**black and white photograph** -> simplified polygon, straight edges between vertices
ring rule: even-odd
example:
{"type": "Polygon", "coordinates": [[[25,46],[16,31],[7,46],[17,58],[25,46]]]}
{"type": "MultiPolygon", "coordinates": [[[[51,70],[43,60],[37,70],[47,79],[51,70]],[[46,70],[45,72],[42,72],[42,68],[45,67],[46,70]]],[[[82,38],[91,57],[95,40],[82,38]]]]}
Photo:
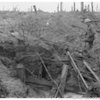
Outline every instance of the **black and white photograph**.
{"type": "Polygon", "coordinates": [[[95,1],[87,2],[82,1],[78,2],[62,1],[36,2],[13,2],[0,2],[0,98],[99,98],[100,96],[100,2],[93,2],[95,1]]]}

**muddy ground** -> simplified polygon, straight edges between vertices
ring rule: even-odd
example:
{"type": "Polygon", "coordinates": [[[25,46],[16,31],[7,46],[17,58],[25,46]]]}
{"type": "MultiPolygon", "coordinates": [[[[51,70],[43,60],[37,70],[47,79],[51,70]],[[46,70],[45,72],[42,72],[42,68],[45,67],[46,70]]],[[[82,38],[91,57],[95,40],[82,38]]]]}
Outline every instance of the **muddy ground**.
{"type": "MultiPolygon", "coordinates": [[[[87,70],[83,64],[82,60],[80,58],[80,51],[84,51],[84,45],[85,45],[81,38],[83,37],[84,39],[84,33],[86,32],[87,28],[86,23],[85,25],[82,21],[82,17],[90,18],[92,20],[96,20],[97,22],[97,26],[94,26],[98,29],[100,28],[99,23],[99,14],[95,13],[88,12],[84,14],[85,13],[77,12],[66,12],[52,13],[48,13],[40,11],[36,14],[33,12],[29,12],[25,13],[21,12],[0,12],[0,98],[19,97],[27,98],[30,97],[36,98],[40,97],[47,98],[54,97],[55,95],[55,90],[57,89],[53,81],[55,81],[59,84],[61,80],[60,81],[61,74],[62,76],[63,64],[68,65],[68,71],[66,75],[65,82],[62,86],[63,87],[64,86],[63,92],[63,97],[70,97],[68,98],[74,97],[78,98],[79,97],[99,97],[100,95],[99,90],[100,92],[100,83],[96,81],[91,73],[87,70]],[[78,74],[73,68],[71,62],[69,58],[66,54],[66,48],[68,48],[74,60],[82,74],[85,80],[90,87],[92,87],[90,90],[86,89],[78,74]],[[97,88],[98,85],[98,90],[97,88]]],[[[83,53],[84,58],[90,65],[98,77],[100,77],[100,62],[99,58],[100,54],[100,40],[99,42],[100,37],[99,32],[97,32],[93,47],[88,53],[84,52],[83,53]]],[[[58,94],[57,97],[60,97],[60,94],[58,94]]]]}

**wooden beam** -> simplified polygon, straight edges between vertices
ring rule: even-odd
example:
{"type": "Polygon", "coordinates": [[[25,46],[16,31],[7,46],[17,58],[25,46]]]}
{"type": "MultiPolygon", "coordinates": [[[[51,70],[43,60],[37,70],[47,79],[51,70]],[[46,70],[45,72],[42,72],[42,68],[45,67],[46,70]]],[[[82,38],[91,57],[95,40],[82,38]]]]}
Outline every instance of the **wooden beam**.
{"type": "Polygon", "coordinates": [[[77,66],[72,57],[69,51],[67,51],[67,53],[71,60],[73,65],[74,70],[77,71],[77,72],[79,75],[84,84],[87,90],[88,88],[89,90],[89,87],[83,77],[81,73],[80,72],[80,71],[77,66]]]}
{"type": "Polygon", "coordinates": [[[83,13],[84,7],[84,2],[81,2],[81,10],[83,13]]]}
{"type": "Polygon", "coordinates": [[[94,11],[94,7],[93,2],[91,2],[91,7],[93,13],[94,11]]]}
{"type": "Polygon", "coordinates": [[[76,10],[76,5],[74,1],[74,13],[76,10]]]}
{"type": "Polygon", "coordinates": [[[37,15],[37,10],[36,5],[33,5],[34,10],[37,15]]]}
{"type": "MultiPolygon", "coordinates": [[[[62,93],[63,95],[64,93],[65,86],[66,84],[66,80],[68,73],[68,65],[65,65],[64,63],[61,76],[60,84],[58,88],[59,88],[62,93]]],[[[59,92],[58,89],[54,97],[57,97],[59,92]]]]}
{"type": "Polygon", "coordinates": [[[41,63],[42,63],[44,68],[45,68],[45,70],[47,73],[52,82],[56,85],[56,89],[57,88],[59,92],[61,97],[63,98],[63,95],[58,86],[57,82],[53,79],[46,66],[42,58],[38,52],[37,53],[37,54],[40,59],[41,63]]]}
{"type": "Polygon", "coordinates": [[[100,82],[100,81],[99,77],[95,74],[89,65],[84,59],[83,62],[89,71],[91,72],[98,82],[100,82]]]}

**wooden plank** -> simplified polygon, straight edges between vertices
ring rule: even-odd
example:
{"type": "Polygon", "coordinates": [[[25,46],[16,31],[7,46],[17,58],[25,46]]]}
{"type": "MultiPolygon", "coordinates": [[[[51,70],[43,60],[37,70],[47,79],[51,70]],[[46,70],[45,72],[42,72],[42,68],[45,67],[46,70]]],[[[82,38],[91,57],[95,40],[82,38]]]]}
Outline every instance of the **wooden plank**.
{"type": "Polygon", "coordinates": [[[35,84],[40,85],[45,85],[43,86],[47,85],[45,86],[51,86],[52,88],[53,84],[51,81],[44,80],[46,79],[41,79],[35,78],[31,76],[27,78],[26,77],[26,82],[35,84]]]}
{"type": "Polygon", "coordinates": [[[57,88],[59,92],[61,97],[63,97],[63,95],[58,86],[57,82],[53,79],[46,66],[43,60],[38,52],[37,51],[37,55],[38,55],[40,59],[42,64],[44,65],[42,66],[46,69],[45,70],[47,73],[52,82],[56,85],[56,89],[57,88]]]}
{"type": "Polygon", "coordinates": [[[80,72],[80,71],[77,66],[72,57],[69,51],[67,51],[67,53],[71,60],[73,65],[73,68],[76,70],[84,84],[87,89],[89,89],[88,85],[87,84],[82,75],[80,72]]]}
{"type": "MultiPolygon", "coordinates": [[[[59,88],[62,93],[63,95],[64,93],[64,91],[66,83],[66,79],[68,74],[68,65],[65,65],[64,63],[61,76],[60,84],[58,88],[59,88]]],[[[58,91],[59,93],[58,89],[55,95],[56,98],[58,95],[58,91]]]]}
{"type": "Polygon", "coordinates": [[[88,63],[84,60],[83,61],[83,62],[89,71],[91,72],[98,82],[100,82],[100,79],[99,78],[91,68],[88,63]]]}

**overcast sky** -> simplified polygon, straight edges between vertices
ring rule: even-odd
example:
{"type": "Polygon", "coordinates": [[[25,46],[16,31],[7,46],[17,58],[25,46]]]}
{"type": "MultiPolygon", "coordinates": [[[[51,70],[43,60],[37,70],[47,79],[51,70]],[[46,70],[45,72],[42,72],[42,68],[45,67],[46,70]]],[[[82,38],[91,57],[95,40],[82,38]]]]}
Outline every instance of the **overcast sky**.
{"type": "MultiPolygon", "coordinates": [[[[57,4],[58,6],[59,2],[1,2],[0,5],[0,10],[12,10],[12,8],[16,7],[20,10],[25,11],[29,10],[32,5],[36,5],[37,7],[38,8],[45,11],[52,12],[56,11],[57,7],[57,4]]],[[[67,11],[70,11],[72,6],[73,6],[73,2],[63,2],[63,9],[67,11]]],[[[95,2],[94,3],[95,9],[97,9],[97,5],[98,5],[98,9],[100,12],[100,1],[99,3],[95,2]]],[[[80,2],[77,2],[76,4],[76,8],[80,10],[80,2]]],[[[90,2],[86,2],[88,3],[85,2],[86,6],[87,5],[91,3],[90,2]]]]}

